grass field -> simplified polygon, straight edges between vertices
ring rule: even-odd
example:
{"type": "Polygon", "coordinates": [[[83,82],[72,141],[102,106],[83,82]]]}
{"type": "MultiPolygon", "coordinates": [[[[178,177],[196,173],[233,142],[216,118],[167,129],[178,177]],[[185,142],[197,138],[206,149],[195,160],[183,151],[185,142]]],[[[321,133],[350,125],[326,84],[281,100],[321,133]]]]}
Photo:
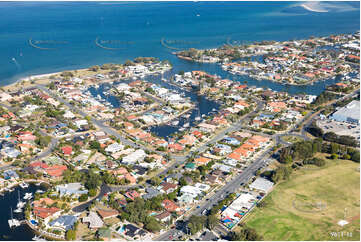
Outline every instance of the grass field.
{"type": "Polygon", "coordinates": [[[290,143],[294,143],[298,142],[303,141],[303,139],[297,136],[287,135],[289,136],[284,136],[280,138],[285,141],[290,143]]]}
{"type": "Polygon", "coordinates": [[[340,160],[334,161],[328,159],[326,167],[312,169],[311,167],[299,170],[294,172],[289,180],[279,184],[274,189],[264,200],[269,204],[262,208],[256,208],[244,221],[248,226],[255,229],[258,233],[263,235],[265,240],[360,240],[360,181],[359,164],[349,161],[340,160]],[[339,220],[344,219],[345,213],[348,224],[342,227],[337,224],[339,220]]]}

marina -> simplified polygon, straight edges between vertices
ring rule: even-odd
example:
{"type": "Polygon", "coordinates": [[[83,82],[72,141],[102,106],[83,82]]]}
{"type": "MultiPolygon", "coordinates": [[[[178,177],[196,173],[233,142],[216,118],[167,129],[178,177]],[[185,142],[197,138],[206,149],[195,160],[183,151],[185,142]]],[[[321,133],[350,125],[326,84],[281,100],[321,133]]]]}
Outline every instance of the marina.
{"type": "Polygon", "coordinates": [[[2,213],[3,215],[0,219],[0,227],[2,232],[2,236],[0,240],[6,240],[23,241],[25,240],[30,241],[35,235],[31,229],[24,221],[24,215],[23,210],[18,213],[15,212],[17,203],[18,203],[19,193],[22,198],[26,193],[33,193],[38,190],[40,191],[44,191],[44,188],[38,186],[34,184],[29,184],[29,187],[24,189],[19,186],[12,188],[15,190],[12,192],[7,192],[2,196],[0,196],[0,207],[3,208],[2,213]]]}

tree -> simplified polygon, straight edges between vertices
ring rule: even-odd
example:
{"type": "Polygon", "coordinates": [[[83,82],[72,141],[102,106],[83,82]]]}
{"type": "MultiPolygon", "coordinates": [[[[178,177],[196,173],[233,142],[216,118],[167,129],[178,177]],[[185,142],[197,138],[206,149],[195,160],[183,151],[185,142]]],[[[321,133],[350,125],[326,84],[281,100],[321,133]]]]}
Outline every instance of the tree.
{"type": "Polygon", "coordinates": [[[96,189],[90,189],[88,193],[88,194],[90,197],[94,197],[96,194],[96,189]]]}
{"type": "Polygon", "coordinates": [[[151,180],[151,184],[155,186],[157,186],[161,183],[161,179],[158,177],[153,177],[151,180]]]}
{"type": "Polygon", "coordinates": [[[351,156],[351,160],[359,163],[360,161],[360,153],[357,149],[351,156]]]}
{"type": "Polygon", "coordinates": [[[102,181],[101,177],[100,175],[95,173],[91,170],[88,171],[88,176],[86,181],[84,185],[88,190],[92,189],[96,189],[101,185],[102,181]]]}
{"type": "Polygon", "coordinates": [[[216,215],[212,214],[208,216],[207,219],[207,228],[211,230],[216,226],[218,222],[218,217],[217,219],[216,215]]]}
{"type": "Polygon", "coordinates": [[[179,185],[182,186],[186,186],[187,184],[187,183],[184,177],[181,177],[179,181],[179,185]]]}
{"type": "Polygon", "coordinates": [[[190,229],[190,233],[193,235],[195,234],[204,228],[204,226],[206,223],[207,218],[204,216],[198,216],[192,215],[189,220],[188,227],[190,229]]]}
{"type": "Polygon", "coordinates": [[[331,155],[331,159],[335,159],[333,160],[338,159],[338,155],[334,153],[332,154],[331,155]]]}
{"type": "Polygon", "coordinates": [[[150,217],[148,216],[145,223],[145,228],[150,231],[154,233],[155,232],[157,232],[161,230],[161,226],[159,222],[153,217],[150,217]]]}
{"type": "Polygon", "coordinates": [[[67,230],[69,231],[66,231],[65,236],[66,240],[70,241],[71,240],[76,240],[76,231],[75,231],[71,229],[67,230]]]}
{"type": "Polygon", "coordinates": [[[83,202],[88,200],[88,195],[87,194],[83,194],[79,197],[78,201],[79,199],[79,202],[83,202]]]}

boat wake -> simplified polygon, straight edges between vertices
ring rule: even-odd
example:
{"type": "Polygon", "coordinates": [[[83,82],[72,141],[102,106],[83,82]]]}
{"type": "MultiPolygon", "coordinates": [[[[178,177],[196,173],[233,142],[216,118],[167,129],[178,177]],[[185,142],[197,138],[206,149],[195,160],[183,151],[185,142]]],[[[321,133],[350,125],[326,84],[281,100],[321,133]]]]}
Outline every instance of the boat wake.
{"type": "Polygon", "coordinates": [[[312,1],[310,2],[306,2],[299,5],[300,6],[309,11],[314,12],[320,13],[335,12],[343,12],[359,10],[357,8],[350,4],[352,4],[353,3],[337,2],[338,3],[332,2],[324,2],[312,1]]]}

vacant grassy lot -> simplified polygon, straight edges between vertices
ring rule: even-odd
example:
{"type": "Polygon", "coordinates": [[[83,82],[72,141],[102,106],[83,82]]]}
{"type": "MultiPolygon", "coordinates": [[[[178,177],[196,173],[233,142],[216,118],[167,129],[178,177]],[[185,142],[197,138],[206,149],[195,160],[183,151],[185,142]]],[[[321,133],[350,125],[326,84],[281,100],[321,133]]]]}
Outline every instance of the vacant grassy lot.
{"type": "Polygon", "coordinates": [[[256,208],[244,221],[248,226],[257,230],[257,232],[263,235],[265,240],[360,240],[360,233],[359,229],[360,225],[360,181],[359,164],[349,161],[339,160],[335,161],[331,160],[327,160],[327,165],[322,168],[317,168],[309,166],[307,168],[294,172],[289,180],[279,184],[275,188],[265,199],[268,205],[263,208],[256,208]],[[342,227],[336,224],[339,220],[344,219],[345,214],[349,224],[342,227]],[[336,237],[331,235],[332,232],[339,232],[336,237]]]}
{"type": "Polygon", "coordinates": [[[296,136],[288,135],[289,136],[285,136],[281,137],[281,139],[287,142],[294,143],[299,142],[304,140],[300,137],[296,136]]]}

